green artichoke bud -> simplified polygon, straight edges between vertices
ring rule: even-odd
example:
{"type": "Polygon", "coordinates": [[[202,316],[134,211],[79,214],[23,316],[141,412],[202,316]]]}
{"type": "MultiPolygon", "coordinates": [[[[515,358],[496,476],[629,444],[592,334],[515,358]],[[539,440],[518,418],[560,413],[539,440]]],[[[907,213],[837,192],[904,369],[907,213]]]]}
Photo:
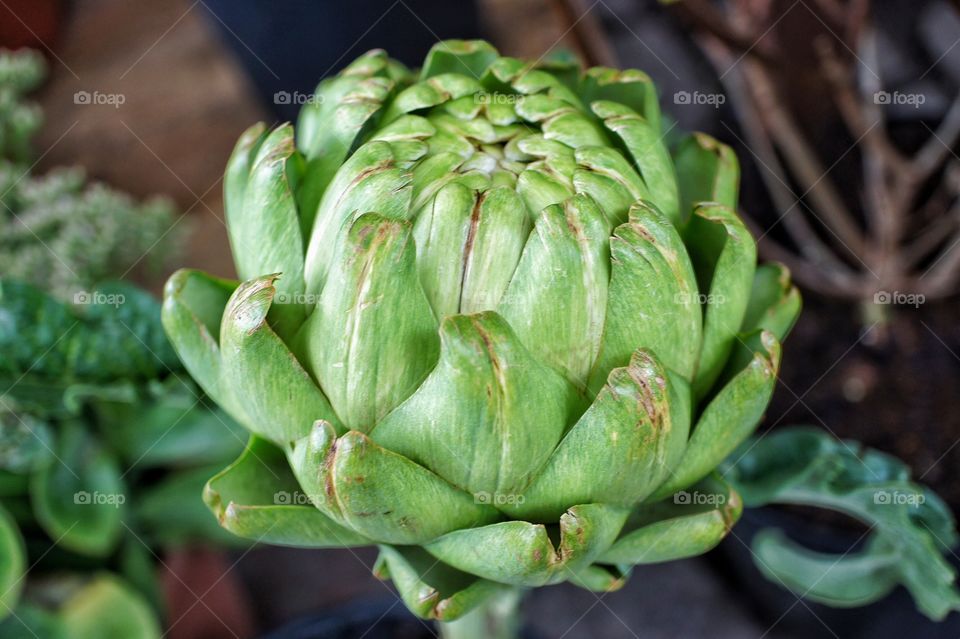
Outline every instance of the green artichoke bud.
{"type": "Polygon", "coordinates": [[[380,545],[379,575],[392,577],[408,606],[419,616],[451,621],[506,588],[539,586],[568,580],[595,591],[618,588],[632,565],[692,556],[716,545],[740,514],[740,500],[713,469],[756,428],[774,387],[782,340],[799,310],[799,298],[781,265],[756,266],[756,245],[734,210],[739,169],[730,150],[704,135],[693,136],[672,153],[664,146],[655,87],[643,72],[535,65],[502,56],[484,42],[450,41],[436,45],[416,74],[376,50],[319,85],[296,128],[255,126],[242,135],[226,169],[224,203],[240,284],[184,269],[167,284],[162,321],[181,358],[202,387],[252,433],[247,452],[208,483],[205,498],[224,526],[239,535],[272,543],[311,547],[380,545]]]}

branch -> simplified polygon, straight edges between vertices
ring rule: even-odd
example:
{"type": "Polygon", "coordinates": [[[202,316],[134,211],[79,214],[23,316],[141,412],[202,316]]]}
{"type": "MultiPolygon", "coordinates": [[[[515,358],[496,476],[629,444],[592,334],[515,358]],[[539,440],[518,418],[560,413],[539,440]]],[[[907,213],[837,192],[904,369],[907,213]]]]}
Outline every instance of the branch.
{"type": "MultiPolygon", "coordinates": [[[[722,80],[740,124],[749,142],[745,145],[760,165],[760,175],[780,215],[777,222],[782,221],[790,238],[806,258],[828,275],[834,274],[838,277],[851,277],[852,272],[817,235],[800,211],[796,211],[799,200],[788,185],[786,175],[769,138],[760,123],[760,119],[743,85],[743,74],[734,66],[729,67],[733,71],[722,80]]],[[[717,66],[727,64],[730,53],[716,40],[703,42],[704,50],[717,66]]],[[[761,245],[768,241],[769,229],[761,233],[756,233],[761,245]]]]}
{"type": "Polygon", "coordinates": [[[931,298],[948,296],[956,292],[960,278],[960,230],[958,230],[928,269],[916,280],[915,290],[931,298]]]}
{"type": "MultiPolygon", "coordinates": [[[[759,243],[760,253],[764,259],[781,262],[790,270],[792,279],[807,289],[824,295],[847,298],[860,298],[863,294],[863,287],[856,277],[840,274],[833,271],[826,271],[823,267],[799,256],[768,236],[764,236],[759,243]]],[[[741,211],[741,216],[748,228],[754,236],[758,236],[763,232],[748,213],[741,211]]]]}
{"type": "Polygon", "coordinates": [[[822,215],[818,216],[850,254],[856,257],[862,255],[865,249],[864,237],[854,222],[854,218],[843,202],[827,175],[828,171],[822,165],[785,108],[780,104],[772,83],[763,69],[753,61],[745,60],[747,84],[751,89],[758,111],[798,181],[807,187],[801,198],[809,195],[815,209],[822,215]]]}
{"type": "Polygon", "coordinates": [[[616,55],[601,25],[592,13],[595,4],[586,8],[581,0],[553,0],[552,4],[566,26],[575,46],[581,53],[585,64],[589,67],[597,66],[612,67],[618,67],[616,55]]]}
{"type": "Polygon", "coordinates": [[[885,126],[878,126],[882,121],[882,113],[878,113],[873,95],[857,94],[850,81],[851,70],[844,66],[827,40],[819,39],[815,45],[824,73],[834,90],[833,98],[852,136],[856,139],[862,139],[866,149],[883,157],[886,162],[896,169],[908,170],[907,160],[892,143],[887,136],[885,126]],[[867,126],[867,113],[874,113],[873,126],[867,126]]]}
{"type": "Polygon", "coordinates": [[[960,94],[958,94],[953,101],[941,123],[911,160],[911,166],[914,178],[917,183],[921,183],[937,170],[952,152],[953,148],[960,139],[960,94]]]}
{"type": "Polygon", "coordinates": [[[954,230],[960,228],[960,206],[955,206],[947,213],[935,216],[932,223],[927,226],[908,244],[901,251],[904,265],[908,268],[915,266],[936,247],[941,245],[954,230]]]}
{"type": "Polygon", "coordinates": [[[730,48],[744,54],[748,52],[769,64],[775,64],[778,56],[764,40],[757,38],[757,34],[745,29],[740,28],[733,23],[724,12],[719,9],[708,0],[682,0],[669,5],[677,17],[691,26],[712,36],[730,48]]]}

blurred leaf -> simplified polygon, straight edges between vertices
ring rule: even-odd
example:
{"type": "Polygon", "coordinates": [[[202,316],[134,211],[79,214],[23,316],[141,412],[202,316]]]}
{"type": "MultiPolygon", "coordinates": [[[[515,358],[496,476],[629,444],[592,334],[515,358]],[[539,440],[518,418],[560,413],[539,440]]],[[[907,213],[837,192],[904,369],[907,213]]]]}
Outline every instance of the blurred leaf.
{"type": "Polygon", "coordinates": [[[935,621],[960,608],[960,594],[954,585],[955,571],[941,555],[958,542],[954,518],[948,506],[928,489],[909,480],[907,467],[895,458],[851,442],[837,440],[824,431],[809,426],[778,430],[747,442],[727,459],[725,473],[741,493],[747,507],[778,503],[820,507],[844,513],[871,527],[865,544],[838,556],[811,551],[772,531],[762,531],[755,539],[752,547],[759,568],[768,578],[814,601],[841,607],[863,605],[887,595],[899,582],[910,591],[919,610],[935,621]]]}
{"type": "Polygon", "coordinates": [[[119,572],[149,603],[158,614],[162,615],[164,602],[160,584],[157,575],[159,569],[157,565],[157,558],[153,551],[145,545],[145,541],[140,533],[129,530],[123,541],[119,556],[119,572]]]}
{"type": "Polygon", "coordinates": [[[6,510],[0,507],[0,620],[7,616],[16,605],[18,598],[23,587],[26,567],[26,559],[23,541],[16,523],[6,510]]]}
{"type": "Polygon", "coordinates": [[[79,554],[102,556],[112,551],[121,532],[121,512],[127,497],[116,460],[77,423],[64,423],[59,434],[53,462],[33,475],[31,482],[31,497],[36,517],[49,536],[60,545],[79,554]]]}
{"type": "Polygon", "coordinates": [[[22,603],[14,609],[15,615],[10,615],[0,623],[0,639],[67,639],[67,631],[62,620],[53,613],[35,605],[22,603]]]}
{"type": "Polygon", "coordinates": [[[0,284],[0,351],[6,355],[0,360],[0,383],[16,398],[19,381],[26,376],[59,384],[101,382],[130,378],[152,378],[180,368],[176,355],[166,338],[160,320],[160,305],[153,297],[129,284],[116,283],[102,286],[78,298],[79,305],[65,304],[57,301],[40,290],[21,282],[2,280],[0,284]]]}
{"type": "Polygon", "coordinates": [[[224,544],[245,546],[247,542],[223,529],[203,501],[203,490],[208,480],[217,473],[220,467],[203,467],[170,474],[158,484],[147,489],[138,496],[133,507],[139,526],[143,529],[145,542],[168,547],[184,545],[189,542],[208,541],[224,544]]]}
{"type": "Polygon", "coordinates": [[[128,584],[108,573],[102,573],[71,596],[59,611],[66,631],[66,639],[159,639],[161,632],[159,624],[147,602],[128,584]]]}
{"type": "Polygon", "coordinates": [[[53,437],[49,425],[31,415],[13,410],[5,410],[10,407],[0,400],[0,470],[18,474],[25,474],[48,463],[52,457],[53,437]]]}
{"type": "Polygon", "coordinates": [[[153,382],[126,397],[116,400],[109,398],[93,402],[100,431],[113,449],[123,459],[139,468],[162,466],[180,467],[216,463],[224,463],[236,457],[245,446],[246,434],[242,427],[219,409],[211,409],[203,399],[201,391],[184,376],[170,376],[162,382],[153,382]]]}

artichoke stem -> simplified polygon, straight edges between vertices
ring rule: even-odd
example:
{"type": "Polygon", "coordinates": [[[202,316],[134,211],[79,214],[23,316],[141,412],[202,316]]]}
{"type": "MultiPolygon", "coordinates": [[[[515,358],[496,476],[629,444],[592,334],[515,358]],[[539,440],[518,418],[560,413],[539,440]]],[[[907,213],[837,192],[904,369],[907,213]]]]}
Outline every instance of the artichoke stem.
{"type": "Polygon", "coordinates": [[[523,593],[520,589],[509,589],[491,597],[485,602],[469,613],[454,621],[438,623],[441,639],[518,639],[520,624],[519,606],[523,593]]]}

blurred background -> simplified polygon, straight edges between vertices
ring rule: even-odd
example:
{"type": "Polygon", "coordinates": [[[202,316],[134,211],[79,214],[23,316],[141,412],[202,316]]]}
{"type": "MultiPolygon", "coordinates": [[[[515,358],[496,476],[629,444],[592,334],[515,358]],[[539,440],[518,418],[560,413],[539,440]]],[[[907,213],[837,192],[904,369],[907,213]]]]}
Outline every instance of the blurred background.
{"type": "MultiPolygon", "coordinates": [[[[765,257],[786,263],[803,294],[805,310],[785,347],[782,377],[762,429],[807,423],[903,458],[920,481],[936,489],[956,512],[960,505],[960,189],[960,4],[944,0],[750,0],[659,2],[652,0],[353,0],[349,3],[297,0],[153,0],[148,3],[117,0],[0,0],[0,47],[38,49],[49,72],[30,97],[43,113],[26,166],[39,175],[62,166],[81,166],[90,182],[103,182],[141,202],[162,194],[166,211],[137,255],[111,275],[132,277],[156,295],[170,271],[186,264],[229,278],[234,275],[223,217],[222,170],[239,134],[253,122],[292,120],[319,80],[370,48],[380,47],[413,66],[438,39],[486,37],[506,55],[536,59],[558,49],[572,52],[589,64],[643,69],[655,80],[671,131],[704,131],[736,149],[742,168],[741,205],[765,257]],[[151,253],[164,251],[155,268],[145,269],[151,253]]],[[[860,611],[836,611],[809,604],[763,581],[748,557],[751,534],[772,521],[817,548],[843,552],[862,535],[855,523],[798,509],[750,510],[725,543],[707,557],[637,570],[624,590],[600,596],[564,585],[537,591],[525,605],[533,637],[802,637],[895,636],[920,626],[909,598],[902,592],[860,611]]],[[[241,548],[160,542],[148,544],[163,582],[160,594],[169,637],[307,637],[288,623],[330,628],[331,637],[432,637],[431,629],[409,617],[389,586],[369,576],[376,552],[241,548]]],[[[956,613],[937,628],[925,626],[921,636],[958,636],[956,613]]]]}

